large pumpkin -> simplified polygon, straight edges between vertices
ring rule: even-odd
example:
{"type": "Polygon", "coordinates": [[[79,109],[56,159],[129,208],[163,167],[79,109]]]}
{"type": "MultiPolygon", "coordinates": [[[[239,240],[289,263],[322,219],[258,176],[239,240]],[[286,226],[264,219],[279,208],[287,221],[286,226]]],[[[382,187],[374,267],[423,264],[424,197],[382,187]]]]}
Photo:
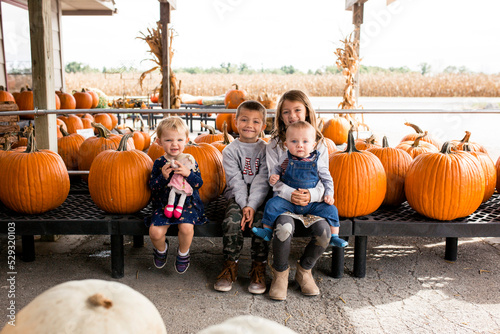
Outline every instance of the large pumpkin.
{"type": "Polygon", "coordinates": [[[394,206],[398,206],[405,201],[404,182],[407,171],[413,159],[408,153],[400,149],[389,147],[387,139],[384,135],[383,140],[382,147],[372,147],[367,150],[378,157],[384,167],[386,173],[387,185],[387,191],[382,205],[394,206]]]}
{"type": "Polygon", "coordinates": [[[43,292],[18,312],[14,326],[6,324],[1,334],[22,334],[26,333],[49,334],[57,333],[90,334],[102,333],[113,334],[140,333],[163,334],[167,333],[163,320],[153,303],[143,295],[128,286],[118,282],[92,279],[77,281],[70,281],[59,284],[43,292]]]}
{"type": "Polygon", "coordinates": [[[232,125],[232,114],[226,113],[221,113],[216,116],[216,129],[220,131],[223,131],[223,124],[226,123],[227,125],[227,129],[228,133],[232,133],[233,132],[232,125]]]}
{"type": "Polygon", "coordinates": [[[407,200],[411,207],[419,213],[429,218],[446,221],[467,216],[473,213],[479,206],[483,199],[485,191],[485,178],[481,165],[477,159],[467,152],[459,151],[452,151],[452,145],[449,141],[442,146],[441,152],[422,154],[415,159],[408,170],[405,181],[405,192],[407,200]]]}
{"type": "Polygon", "coordinates": [[[83,136],[77,133],[73,133],[71,134],[66,131],[62,125],[59,128],[59,129],[63,136],[60,138],[58,138],[58,153],[63,160],[68,170],[78,170],[78,155],[79,149],[81,145],[85,140],[83,136]]]}
{"type": "Polygon", "coordinates": [[[90,169],[88,181],[89,191],[92,199],[99,208],[109,213],[126,214],[134,213],[146,207],[150,200],[151,192],[149,186],[149,181],[154,162],[143,152],[136,149],[127,150],[127,141],[133,134],[127,134],[122,137],[117,150],[107,150],[100,153],[96,156],[90,169]]]}
{"type": "Polygon", "coordinates": [[[63,160],[57,153],[49,150],[38,150],[36,146],[35,138],[33,134],[33,128],[30,124],[28,131],[28,145],[26,151],[22,152],[12,152],[0,160],[0,169],[2,172],[2,180],[0,183],[0,200],[10,209],[19,213],[32,214],[39,214],[56,208],[62,204],[66,199],[68,195],[70,187],[70,182],[67,170],[63,160]]]}
{"type": "Polygon", "coordinates": [[[190,154],[194,157],[198,164],[203,182],[203,186],[199,189],[200,197],[204,204],[207,204],[221,195],[225,187],[225,176],[222,161],[222,155],[220,151],[213,146],[206,143],[200,143],[198,144],[190,142],[185,146],[184,153],[190,154]]]}
{"type": "Polygon", "coordinates": [[[224,102],[226,109],[237,109],[240,104],[246,100],[247,93],[243,90],[239,90],[239,88],[237,84],[233,84],[234,88],[236,89],[231,89],[227,91],[225,95],[224,102]]]}
{"type": "Polygon", "coordinates": [[[472,155],[477,158],[481,165],[485,178],[485,191],[484,196],[482,201],[483,203],[489,200],[494,193],[497,181],[497,171],[495,165],[493,161],[488,154],[478,151],[472,151],[469,145],[464,146],[464,151],[468,152],[472,155]]]}
{"type": "Polygon", "coordinates": [[[5,90],[3,86],[0,86],[0,102],[6,102],[8,101],[15,102],[14,96],[12,94],[5,90]]]}
{"type": "Polygon", "coordinates": [[[353,130],[351,129],[348,135],[348,142],[346,150],[336,152],[330,155],[329,162],[329,168],[334,184],[334,199],[340,216],[350,218],[369,214],[377,210],[382,203],[385,197],[387,185],[386,176],[383,165],[380,161],[374,154],[367,151],[358,151],[355,147],[355,143],[353,135],[353,130]]]}
{"type": "Polygon", "coordinates": [[[344,117],[336,117],[329,120],[324,124],[322,131],[323,136],[332,140],[337,145],[341,145],[347,142],[349,130],[351,126],[348,120],[344,117]]]}

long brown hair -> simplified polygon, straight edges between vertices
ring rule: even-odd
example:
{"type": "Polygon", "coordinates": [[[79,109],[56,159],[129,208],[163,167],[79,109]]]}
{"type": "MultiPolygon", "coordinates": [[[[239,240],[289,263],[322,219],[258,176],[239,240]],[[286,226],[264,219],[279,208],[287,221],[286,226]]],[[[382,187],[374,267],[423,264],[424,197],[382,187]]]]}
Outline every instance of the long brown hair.
{"type": "Polygon", "coordinates": [[[284,101],[294,101],[302,103],[306,109],[306,114],[305,121],[309,123],[313,126],[316,131],[316,141],[318,144],[323,140],[323,136],[317,125],[317,120],[315,111],[310,100],[306,94],[300,90],[289,90],[281,96],[276,109],[275,120],[274,122],[275,128],[272,133],[272,139],[277,138],[279,146],[283,149],[286,138],[286,126],[282,119],[282,115],[283,105],[284,101]]]}

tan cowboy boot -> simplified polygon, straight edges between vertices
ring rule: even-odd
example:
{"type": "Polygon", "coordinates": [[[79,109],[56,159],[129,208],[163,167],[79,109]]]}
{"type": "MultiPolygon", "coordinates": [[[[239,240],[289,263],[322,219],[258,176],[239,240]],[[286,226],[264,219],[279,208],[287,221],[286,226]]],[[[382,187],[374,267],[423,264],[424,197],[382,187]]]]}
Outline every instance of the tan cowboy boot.
{"type": "Polygon", "coordinates": [[[286,300],[288,284],[289,268],[282,272],[279,272],[272,268],[273,278],[269,292],[270,298],[274,300],[286,300]]]}
{"type": "Polygon", "coordinates": [[[316,284],[311,272],[311,269],[307,270],[301,267],[299,261],[297,264],[297,269],[295,279],[301,287],[302,294],[309,296],[315,296],[320,294],[319,288],[316,284]]]}

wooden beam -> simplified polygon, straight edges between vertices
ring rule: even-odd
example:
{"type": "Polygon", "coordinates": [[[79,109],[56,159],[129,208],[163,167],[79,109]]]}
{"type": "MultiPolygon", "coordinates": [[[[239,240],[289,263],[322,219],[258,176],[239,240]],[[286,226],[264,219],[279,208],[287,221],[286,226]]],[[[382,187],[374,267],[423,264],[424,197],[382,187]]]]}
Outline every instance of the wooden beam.
{"type": "MultiPolygon", "coordinates": [[[[39,0],[28,0],[28,7],[29,15],[32,67],[33,95],[35,108],[49,110],[55,110],[54,67],[52,32],[52,24],[51,1],[39,0]]],[[[36,140],[38,148],[43,149],[49,149],[57,153],[56,114],[37,116],[35,118],[36,140]]]]}
{"type": "MultiPolygon", "coordinates": [[[[360,57],[360,46],[361,24],[363,23],[364,9],[364,3],[358,3],[353,6],[353,23],[355,26],[354,36],[354,40],[356,43],[356,52],[359,59],[360,57]]],[[[359,84],[359,73],[360,69],[359,68],[355,75],[354,80],[354,93],[355,97],[356,105],[358,105],[360,85],[359,84]]]]}
{"type": "Polygon", "coordinates": [[[160,3],[169,3],[170,5],[170,9],[172,10],[176,10],[177,8],[177,0],[159,0],[160,3]]]}
{"type": "Polygon", "coordinates": [[[346,0],[345,10],[352,10],[354,5],[357,4],[363,4],[369,0],[346,0]]]}
{"type": "Polygon", "coordinates": [[[169,60],[170,56],[169,51],[169,38],[168,25],[170,22],[170,3],[166,2],[160,2],[160,22],[162,26],[161,33],[162,31],[162,84],[163,96],[162,109],[170,109],[170,75],[169,60]]]}
{"type": "MultiPolygon", "coordinates": [[[[9,91],[8,79],[5,53],[5,46],[4,31],[3,27],[0,27],[0,31],[1,35],[0,36],[1,44],[0,46],[3,58],[4,78],[3,77],[5,84],[4,84],[6,92],[7,91],[9,91]]],[[[0,25],[3,21],[2,7],[0,4],[0,25]]]]}

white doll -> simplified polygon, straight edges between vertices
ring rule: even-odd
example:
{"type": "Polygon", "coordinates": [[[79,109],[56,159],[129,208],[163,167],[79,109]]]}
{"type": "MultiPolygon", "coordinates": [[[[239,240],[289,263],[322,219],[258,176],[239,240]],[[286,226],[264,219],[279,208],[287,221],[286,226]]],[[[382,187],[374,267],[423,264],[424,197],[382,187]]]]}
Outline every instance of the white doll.
{"type": "MultiPolygon", "coordinates": [[[[185,177],[179,174],[173,174],[171,179],[167,186],[171,188],[169,195],[167,204],[164,212],[166,217],[169,218],[173,217],[178,218],[182,215],[183,208],[185,201],[186,197],[192,195],[193,191],[192,187],[190,186],[185,177]],[[177,193],[180,197],[178,203],[174,211],[174,204],[177,193]]],[[[194,171],[195,165],[195,160],[193,156],[189,154],[182,153],[178,156],[176,160],[189,169],[194,171]]],[[[172,169],[177,167],[172,159],[171,163],[172,169]]]]}

